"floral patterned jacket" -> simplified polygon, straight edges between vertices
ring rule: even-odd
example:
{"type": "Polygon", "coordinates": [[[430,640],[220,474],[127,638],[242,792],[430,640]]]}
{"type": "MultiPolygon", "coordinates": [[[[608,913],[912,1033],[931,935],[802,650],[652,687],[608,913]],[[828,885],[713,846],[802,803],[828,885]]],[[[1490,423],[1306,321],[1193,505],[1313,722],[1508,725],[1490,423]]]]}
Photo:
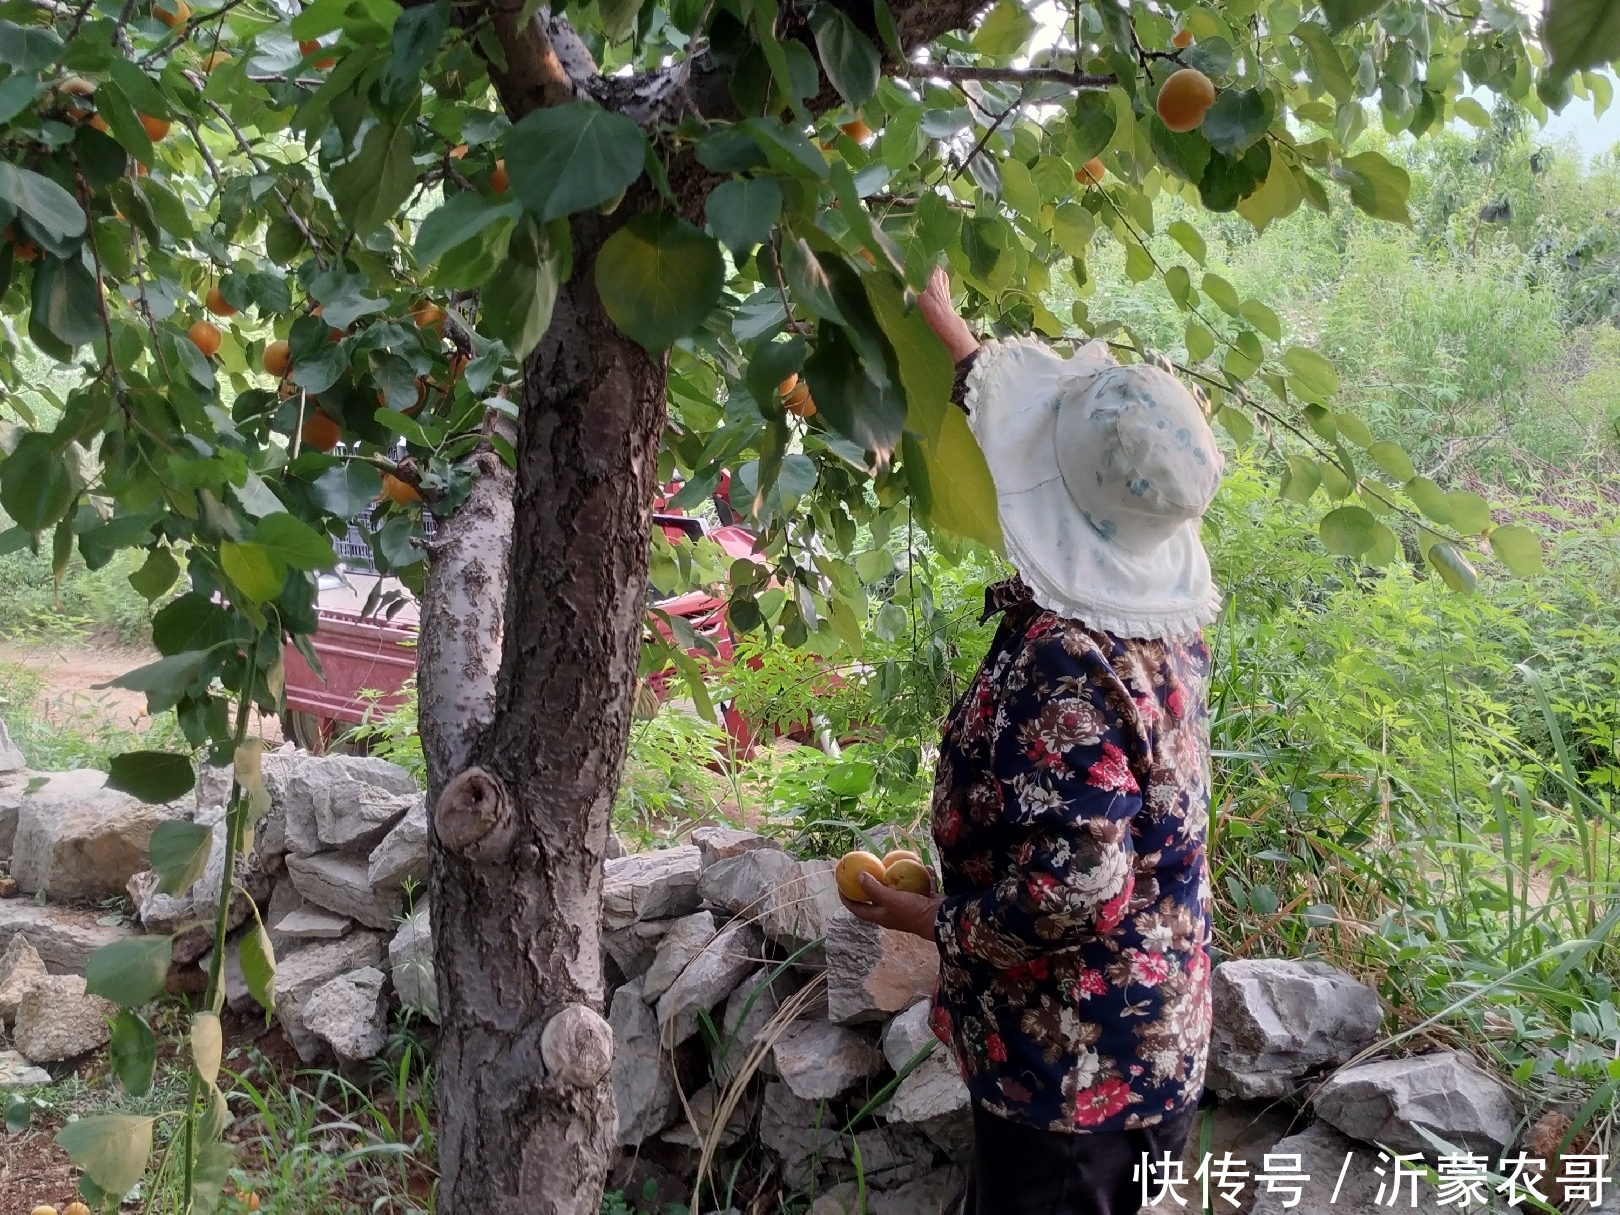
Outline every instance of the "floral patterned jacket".
{"type": "Polygon", "coordinates": [[[985,1110],[1017,1122],[1053,1130],[1098,1134],[1154,1124],[1191,1109],[1201,1094],[1210,1028],[1210,888],[1206,857],[1208,806],[1207,650],[1201,639],[1122,639],[1042,610],[1017,579],[988,590],[986,612],[1006,611],[1000,629],[975,679],[946,723],[936,775],[931,822],[946,895],[935,924],[942,964],[933,1017],[934,1033],[954,1048],[973,1099],[985,1110]]]}

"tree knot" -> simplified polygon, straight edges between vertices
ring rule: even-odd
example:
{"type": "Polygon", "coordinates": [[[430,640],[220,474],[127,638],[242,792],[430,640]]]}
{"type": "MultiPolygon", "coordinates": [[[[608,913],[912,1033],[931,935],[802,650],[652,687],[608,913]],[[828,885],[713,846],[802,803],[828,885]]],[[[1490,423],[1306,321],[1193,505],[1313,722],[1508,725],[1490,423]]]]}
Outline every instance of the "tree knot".
{"type": "Polygon", "coordinates": [[[608,1074],[612,1062],[614,1039],[610,1024],[588,1006],[576,1003],[567,1005],[547,1022],[541,1034],[540,1051],[547,1073],[565,1085],[574,1088],[593,1088],[608,1074]]]}
{"type": "Polygon", "coordinates": [[[454,777],[441,793],[435,808],[435,825],[440,841],[446,849],[479,863],[504,859],[511,847],[515,830],[510,801],[503,784],[497,777],[478,767],[470,767],[454,777]]]}

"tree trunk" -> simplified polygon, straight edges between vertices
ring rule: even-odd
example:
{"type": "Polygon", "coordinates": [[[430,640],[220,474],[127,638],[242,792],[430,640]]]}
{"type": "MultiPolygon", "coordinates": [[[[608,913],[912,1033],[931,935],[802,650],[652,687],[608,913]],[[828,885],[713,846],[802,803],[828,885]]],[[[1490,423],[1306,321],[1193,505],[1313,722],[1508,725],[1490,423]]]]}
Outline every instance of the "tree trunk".
{"type": "MultiPolygon", "coordinates": [[[[440,1118],[441,1212],[482,1215],[521,1196],[525,1213],[596,1215],[618,1124],[607,1073],[613,1040],[604,1020],[599,944],[601,862],[626,744],[644,616],[649,527],[664,409],[664,365],[617,332],[594,291],[594,261],[610,220],[577,215],[573,273],[559,295],[551,327],[527,362],[518,433],[512,533],[499,680],[462,698],[493,703],[492,718],[456,706],[457,660],[484,679],[488,670],[457,655],[424,663],[423,735],[430,763],[434,834],[432,893],[441,1029],[436,1078],[440,1118]],[[459,746],[437,736],[444,727],[466,731],[459,746]],[[430,739],[429,716],[444,714],[430,739]]],[[[462,570],[447,551],[436,566],[428,595],[449,604],[467,593],[462,570]]],[[[423,620],[425,650],[429,630],[447,621],[431,605],[423,620]]],[[[454,637],[476,640],[464,625],[454,637]]]]}

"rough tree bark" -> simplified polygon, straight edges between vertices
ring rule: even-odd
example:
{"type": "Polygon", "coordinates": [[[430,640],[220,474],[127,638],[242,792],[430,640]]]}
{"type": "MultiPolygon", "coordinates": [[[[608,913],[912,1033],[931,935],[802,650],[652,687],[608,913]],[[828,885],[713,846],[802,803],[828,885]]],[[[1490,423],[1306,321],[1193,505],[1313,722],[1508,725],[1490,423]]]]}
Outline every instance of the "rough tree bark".
{"type": "MultiPolygon", "coordinates": [[[[422,729],[433,811],[431,895],[441,1030],[437,1070],[442,1215],[484,1215],[517,1199],[534,1215],[596,1215],[616,1134],[599,944],[601,861],[627,739],[644,618],[650,519],[665,406],[665,364],[624,337],[609,321],[594,290],[595,254],[617,225],[658,201],[644,186],[608,218],[587,212],[573,217],[573,268],[544,339],[526,362],[513,473],[487,456],[482,481],[436,542],[422,622],[422,729]]],[[[490,5],[508,62],[492,75],[511,118],[584,92],[647,123],[676,91],[674,70],[639,78],[581,78],[591,68],[565,23],[543,12],[522,29],[500,5],[490,5]]],[[[979,6],[960,0],[890,0],[908,46],[965,25],[979,6]]],[[[698,224],[705,172],[688,155],[667,166],[677,192],[698,224]]],[[[690,99],[726,98],[722,73],[699,70],[681,92],[690,99]]],[[[871,6],[855,3],[849,11],[870,32],[871,6]]]]}

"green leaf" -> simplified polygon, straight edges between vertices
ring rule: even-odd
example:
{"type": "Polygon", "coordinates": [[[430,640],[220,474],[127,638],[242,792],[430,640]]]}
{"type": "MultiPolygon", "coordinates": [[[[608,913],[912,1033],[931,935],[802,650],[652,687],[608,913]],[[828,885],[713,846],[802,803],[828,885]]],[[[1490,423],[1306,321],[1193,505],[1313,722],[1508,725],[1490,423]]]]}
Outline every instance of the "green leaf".
{"type": "Polygon", "coordinates": [[[1545,572],[1541,542],[1538,536],[1528,528],[1520,525],[1508,525],[1494,528],[1488,537],[1493,553],[1516,577],[1529,577],[1545,572]]]}
{"type": "Polygon", "coordinates": [[[116,1198],[125,1195],[143,1177],[152,1149],[153,1118],[126,1114],[88,1116],[68,1123],[56,1134],[55,1141],[95,1185],[116,1198]]]}
{"type": "Polygon", "coordinates": [[[414,128],[408,120],[394,123],[378,122],[367,134],[358,153],[328,175],[328,181],[339,212],[360,237],[367,235],[391,220],[415,188],[417,170],[414,164],[414,128]]]}
{"type": "Polygon", "coordinates": [[[150,1090],[155,1071],[157,1051],[155,1037],[146,1021],[130,1009],[122,1009],[114,1020],[109,1048],[109,1063],[123,1088],[132,1096],[142,1097],[150,1090]]]}
{"type": "Polygon", "coordinates": [[[173,939],[169,936],[150,935],[125,938],[95,950],[86,961],[86,993],[107,999],[123,1008],[136,1008],[148,1003],[163,991],[171,960],[173,939]]]}
{"type": "MultiPolygon", "coordinates": [[[[800,169],[819,180],[827,180],[830,170],[827,161],[805,136],[803,132],[773,119],[756,117],[745,120],[737,125],[750,134],[757,144],[778,167],[797,173],[800,169]]],[[[774,0],[762,0],[767,4],[774,6],[774,0]]]]}
{"type": "Polygon", "coordinates": [[[174,801],[192,789],[195,784],[195,773],[189,756],[176,753],[153,751],[134,751],[116,755],[110,760],[107,787],[129,793],[144,802],[156,804],[174,801]]]}
{"type": "Polygon", "coordinates": [[[185,206],[169,188],[149,176],[136,178],[136,186],[145,198],[162,229],[181,239],[191,239],[195,230],[185,206]]]}
{"type": "Polygon", "coordinates": [[[1404,488],[1407,495],[1425,517],[1438,524],[1447,525],[1451,523],[1452,519],[1446,494],[1428,477],[1417,476],[1406,482],[1404,488]]]}
{"type": "Polygon", "coordinates": [[[106,123],[114,140],[143,165],[152,166],[155,160],[155,152],[152,143],[129,100],[114,82],[105,82],[96,91],[97,111],[106,123]]]}
{"type": "Polygon", "coordinates": [[[168,546],[161,546],[151,550],[142,566],[128,575],[128,583],[150,603],[160,598],[172,588],[180,572],[178,562],[168,546]]]}
{"type": "Polygon", "coordinates": [[[1187,348],[1189,360],[1194,363],[1202,362],[1213,354],[1215,347],[1215,338],[1209,330],[1197,321],[1189,320],[1185,329],[1185,343],[1187,348]]]}
{"type": "Polygon", "coordinates": [[[146,693],[149,713],[156,714],[173,707],[189,686],[214,668],[215,660],[209,651],[194,651],[167,657],[119,676],[96,688],[117,687],[146,693]]]}
{"type": "Polygon", "coordinates": [[[1286,500],[1305,505],[1323,482],[1321,468],[1315,460],[1300,455],[1289,455],[1286,460],[1287,467],[1279,487],[1279,496],[1286,500]]]}
{"type": "Polygon", "coordinates": [[[649,351],[657,352],[699,327],[718,301],[725,277],[725,264],[718,243],[685,220],[664,212],[636,216],[610,236],[598,254],[595,266],[596,287],[609,316],[619,328],[649,351]]]}
{"type": "Polygon", "coordinates": [[[222,1056],[223,1046],[222,1026],[217,1014],[210,1011],[202,1011],[194,1014],[189,1039],[194,1071],[202,1083],[211,1087],[216,1083],[222,1056]]]}
{"type": "Polygon", "coordinates": [[[780,186],[770,176],[724,181],[710,193],[705,203],[705,215],[711,232],[739,257],[765,241],[782,213],[783,197],[780,186]]]}
{"type": "Polygon", "coordinates": [[[1273,310],[1256,300],[1246,300],[1240,307],[1240,315],[1255,328],[1273,341],[1280,341],[1282,334],[1281,321],[1273,310]]]}
{"type": "Polygon", "coordinates": [[[1229,406],[1223,406],[1217,413],[1216,418],[1238,447],[1246,446],[1254,438],[1255,430],[1253,422],[1247,415],[1229,406]]]}
{"type": "Polygon", "coordinates": [[[20,528],[31,533],[41,532],[61,519],[78,495],[78,488],[63,452],[56,447],[47,433],[30,432],[21,436],[14,450],[0,465],[0,506],[20,528]]]}
{"type": "Polygon", "coordinates": [[[1410,178],[1407,172],[1374,150],[1340,160],[1340,168],[1354,174],[1350,190],[1352,202],[1368,215],[1412,227],[1412,222],[1407,207],[1410,188],[1410,178]]]}
{"type": "Polygon", "coordinates": [[[221,569],[234,585],[255,604],[261,604],[277,597],[286,579],[285,568],[278,569],[269,552],[261,545],[249,542],[221,541],[219,548],[221,569]]]}
{"type": "Polygon", "coordinates": [[[748,389],[762,413],[768,416],[777,406],[780,385],[790,377],[797,374],[803,366],[806,350],[803,338],[796,335],[787,340],[760,343],[747,369],[745,380],[748,389]]]}
{"type": "Polygon", "coordinates": [[[962,411],[952,408],[944,414],[937,442],[930,444],[907,434],[903,451],[908,478],[932,525],[1001,552],[1004,543],[999,520],[999,510],[994,483],[980,448],[962,411]]]}
{"type": "Polygon", "coordinates": [[[1241,314],[1241,304],[1239,296],[1232,284],[1220,276],[1212,273],[1205,273],[1200,284],[1203,293],[1227,314],[1235,317],[1241,314]]]}
{"type": "Polygon", "coordinates": [[[55,63],[62,54],[63,48],[60,38],[50,29],[19,25],[9,21],[0,21],[0,61],[6,64],[14,74],[13,79],[31,77],[38,71],[55,63]]]}
{"type": "Polygon", "coordinates": [[[1474,535],[1484,532],[1492,526],[1492,518],[1489,505],[1483,497],[1470,491],[1457,490],[1445,494],[1446,509],[1451,518],[1451,525],[1462,535],[1474,535]]]}
{"type": "Polygon", "coordinates": [[[1546,6],[1542,30],[1542,40],[1552,59],[1552,69],[1562,77],[1582,68],[1599,68],[1620,58],[1620,7],[1611,0],[1549,0],[1546,6]]]}
{"type": "Polygon", "coordinates": [[[283,512],[267,516],[260,521],[253,537],[274,559],[301,570],[309,571],[330,569],[337,563],[330,537],[315,530],[289,513],[283,512]]]}
{"type": "MultiPolygon", "coordinates": [[[[887,366],[866,367],[849,329],[833,323],[823,323],[818,330],[816,345],[803,370],[821,417],[827,425],[864,451],[889,454],[900,442],[908,407],[900,390],[888,380],[887,366]]],[[[869,344],[876,339],[870,333],[861,339],[869,344]]]]}
{"type": "Polygon", "coordinates": [[[73,195],[48,177],[28,169],[18,167],[7,161],[0,161],[0,198],[12,204],[17,211],[27,216],[48,236],[59,241],[79,236],[86,231],[86,217],[83,209],[73,195]]]}
{"type": "Polygon", "coordinates": [[[253,927],[242,937],[238,945],[239,962],[247,989],[268,1015],[275,1011],[275,986],[276,964],[274,948],[262,923],[256,920],[253,927]]]}
{"type": "Polygon", "coordinates": [[[1380,522],[1374,525],[1374,543],[1361,558],[1367,565],[1377,568],[1381,568],[1391,565],[1401,556],[1401,547],[1398,537],[1390,528],[1380,522]]]}
{"type": "Polygon", "coordinates": [[[369,507],[382,493],[381,474],[373,465],[360,460],[346,460],[325,470],[312,484],[313,497],[322,509],[344,520],[354,519],[369,507]]]}
{"type": "Polygon", "coordinates": [[[1323,13],[1327,17],[1330,33],[1337,34],[1375,14],[1383,5],[1386,0],[1322,0],[1323,13]]]}
{"type": "Polygon", "coordinates": [[[1415,470],[1409,456],[1399,444],[1389,440],[1381,440],[1367,448],[1368,455],[1386,475],[1396,482],[1404,483],[1415,477],[1415,470]]]}
{"type": "Polygon", "coordinates": [[[946,415],[951,412],[950,399],[954,384],[955,369],[948,351],[916,307],[907,310],[901,293],[885,275],[867,274],[861,279],[876,318],[896,356],[900,381],[906,397],[905,427],[933,443],[938,441],[946,415]]]}
{"type": "Polygon", "coordinates": [[[1376,529],[1380,526],[1370,512],[1360,506],[1342,506],[1328,513],[1320,521],[1319,532],[1323,545],[1328,551],[1337,555],[1358,557],[1372,549],[1377,539],[1376,529]]]}
{"type": "Polygon", "coordinates": [[[1337,394],[1339,387],[1339,379],[1337,371],[1325,357],[1305,347],[1293,346],[1285,352],[1284,361],[1296,376],[1296,386],[1304,390],[1304,394],[1320,402],[1325,402],[1337,394]]]}
{"type": "Polygon", "coordinates": [[[512,188],[520,201],[543,222],[602,205],[618,196],[641,175],[645,163],[646,139],[633,119],[589,102],[580,101],[533,110],[509,131],[506,142],[506,160],[512,188]]]}
{"type": "Polygon", "coordinates": [[[973,34],[973,47],[983,54],[996,57],[1012,56],[1021,51],[1037,28],[1037,22],[1017,0],[1000,0],[973,34]]]}
{"type": "Polygon", "coordinates": [[[1356,86],[1328,30],[1314,21],[1305,21],[1294,27],[1293,37],[1303,44],[1310,53],[1311,61],[1315,68],[1314,78],[1336,101],[1346,102],[1354,95],[1356,86]]]}
{"type": "Polygon", "coordinates": [[[1332,421],[1336,433],[1363,449],[1369,448],[1373,442],[1371,431],[1362,420],[1354,415],[1342,412],[1332,412],[1332,421]]]}
{"type": "Polygon", "coordinates": [[[1213,147],[1231,157],[1237,158],[1251,145],[1263,136],[1271,122],[1272,110],[1268,95],[1259,89],[1229,89],[1221,92],[1206,114],[1198,130],[1213,147]]]}
{"type": "Polygon", "coordinates": [[[46,256],[39,260],[33,278],[31,324],[43,325],[48,332],[69,348],[75,348],[104,336],[101,314],[101,296],[95,277],[77,255],[64,259],[46,256]]]}
{"type": "Polygon", "coordinates": [[[880,75],[880,54],[871,41],[842,10],[829,3],[820,3],[811,10],[809,19],[822,67],[834,88],[851,108],[858,110],[876,94],[880,75]]]}
{"type": "Polygon", "coordinates": [[[150,867],[159,877],[158,891],[177,898],[189,890],[203,875],[210,852],[213,834],[210,827],[184,820],[167,820],[158,824],[150,837],[149,848],[150,867]]]}
{"type": "Polygon", "coordinates": [[[1431,546],[1427,553],[1427,559],[1450,589],[1457,592],[1466,594],[1474,591],[1477,585],[1477,572],[1456,547],[1449,542],[1441,541],[1431,546]]]}
{"type": "Polygon", "coordinates": [[[120,56],[114,56],[109,66],[110,75],[121,92],[138,111],[154,118],[166,120],[172,118],[170,103],[155,81],[133,62],[120,56]]]}
{"type": "Polygon", "coordinates": [[[1304,195],[1294,171],[1280,155],[1272,158],[1271,166],[1264,180],[1256,190],[1238,202],[1236,210],[1255,227],[1258,232],[1264,232],[1269,223],[1292,214],[1303,203],[1304,195]]]}
{"type": "Polygon", "coordinates": [[[481,330],[504,343],[516,359],[521,360],[540,342],[550,324],[559,285],[554,259],[532,260],[509,256],[499,264],[485,285],[482,295],[481,330]]]}
{"type": "Polygon", "coordinates": [[[499,204],[490,202],[476,192],[465,191],[451,195],[445,203],[427,216],[418,230],[413,251],[418,265],[425,266],[435,261],[445,253],[472,239],[497,221],[515,219],[521,212],[522,204],[515,200],[499,204]]]}
{"type": "Polygon", "coordinates": [[[154,644],[164,655],[175,655],[190,651],[208,650],[232,635],[234,620],[229,610],[209,596],[194,591],[180,596],[157,612],[153,618],[152,635],[154,644]]]}
{"type": "Polygon", "coordinates": [[[1167,228],[1168,234],[1200,265],[1204,264],[1207,253],[1204,239],[1192,225],[1183,220],[1175,220],[1167,228]]]}
{"type": "Polygon", "coordinates": [[[1111,96],[1102,92],[1082,92],[1076,99],[1069,116],[1071,139],[1067,155],[1071,164],[1078,167],[1107,148],[1114,138],[1118,123],[1111,96]]]}

